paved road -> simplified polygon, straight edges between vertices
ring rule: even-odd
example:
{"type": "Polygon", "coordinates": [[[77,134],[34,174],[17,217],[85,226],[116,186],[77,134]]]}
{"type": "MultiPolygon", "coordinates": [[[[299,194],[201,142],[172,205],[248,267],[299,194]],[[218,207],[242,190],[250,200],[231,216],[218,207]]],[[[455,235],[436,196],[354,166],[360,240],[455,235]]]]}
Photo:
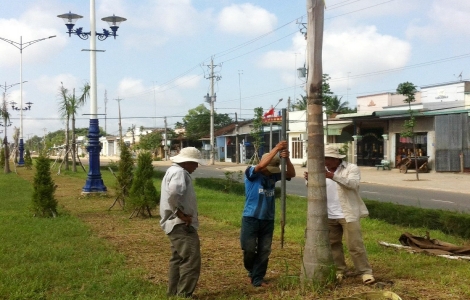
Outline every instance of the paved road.
{"type": "MultiPolygon", "coordinates": [[[[470,206],[469,195],[465,194],[446,191],[442,191],[429,189],[421,189],[406,187],[389,186],[384,184],[365,183],[361,183],[360,193],[363,198],[367,199],[420,207],[434,209],[442,209],[454,211],[458,211],[470,213],[470,206]]],[[[305,186],[305,180],[301,178],[297,177],[291,180],[287,185],[287,193],[307,197],[307,190],[305,186]]],[[[208,177],[225,178],[224,172],[227,172],[223,168],[201,167],[194,172],[192,176],[195,178],[202,177],[208,177]]],[[[161,170],[166,170],[169,166],[158,166],[157,168],[161,170]]]]}

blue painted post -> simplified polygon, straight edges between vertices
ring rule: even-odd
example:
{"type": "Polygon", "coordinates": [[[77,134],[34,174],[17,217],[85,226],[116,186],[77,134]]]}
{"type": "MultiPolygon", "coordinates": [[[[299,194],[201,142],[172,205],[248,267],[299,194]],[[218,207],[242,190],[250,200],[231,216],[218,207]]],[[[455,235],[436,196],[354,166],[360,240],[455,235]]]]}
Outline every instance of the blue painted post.
{"type": "Polygon", "coordinates": [[[85,193],[90,193],[105,192],[108,190],[104,184],[100,171],[100,156],[101,146],[99,142],[99,119],[90,119],[89,133],[88,135],[89,143],[87,148],[89,155],[89,171],[87,177],[86,183],[82,190],[85,193]]]}

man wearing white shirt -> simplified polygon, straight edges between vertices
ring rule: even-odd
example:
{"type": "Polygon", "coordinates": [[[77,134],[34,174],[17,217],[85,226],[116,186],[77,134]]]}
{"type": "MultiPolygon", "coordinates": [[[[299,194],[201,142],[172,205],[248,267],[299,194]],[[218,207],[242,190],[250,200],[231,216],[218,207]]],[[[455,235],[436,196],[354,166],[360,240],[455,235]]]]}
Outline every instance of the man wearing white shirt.
{"type": "Polygon", "coordinates": [[[197,230],[199,226],[196,195],[193,186],[190,174],[196,170],[201,160],[201,155],[200,151],[193,147],[188,147],[182,149],[178,155],[171,158],[174,163],[167,171],[162,181],[161,189],[160,212],[161,219],[160,224],[162,228],[170,239],[172,255],[169,264],[169,280],[167,294],[169,296],[191,297],[195,289],[200,275],[201,265],[200,242],[197,230]]]}
{"type": "MultiPolygon", "coordinates": [[[[345,275],[347,267],[345,261],[342,238],[343,240],[343,233],[352,260],[357,273],[361,275],[364,284],[372,284],[375,280],[372,274],[372,269],[369,263],[362,236],[360,222],[360,218],[368,216],[368,211],[362,199],[359,194],[360,174],[359,168],[355,165],[342,160],[346,156],[338,152],[340,151],[330,145],[325,145],[325,169],[328,215],[329,238],[333,257],[337,271],[337,278],[340,282],[345,275]]],[[[306,180],[309,174],[305,172],[304,176],[306,180]]]]}

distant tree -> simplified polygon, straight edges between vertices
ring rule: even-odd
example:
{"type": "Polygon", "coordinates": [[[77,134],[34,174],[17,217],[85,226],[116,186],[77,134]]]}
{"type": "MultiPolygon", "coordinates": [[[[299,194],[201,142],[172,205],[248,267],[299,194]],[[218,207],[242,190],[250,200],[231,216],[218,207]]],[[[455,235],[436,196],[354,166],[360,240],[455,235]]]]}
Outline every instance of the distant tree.
{"type": "Polygon", "coordinates": [[[135,135],[136,125],[134,124],[132,124],[131,127],[128,127],[128,132],[130,132],[132,136],[132,141],[131,146],[134,147],[135,143],[135,135]]]}
{"type": "Polygon", "coordinates": [[[159,148],[162,144],[163,137],[161,132],[156,130],[152,132],[145,135],[141,135],[139,144],[138,145],[139,149],[150,151],[152,152],[155,158],[158,154],[158,150],[159,148]]]}
{"type": "Polygon", "coordinates": [[[138,156],[137,166],[131,188],[129,192],[129,197],[126,206],[133,211],[131,218],[134,216],[147,216],[151,217],[151,209],[156,207],[159,203],[159,195],[153,183],[153,173],[154,173],[151,156],[150,152],[141,152],[138,156]]]}
{"type": "Polygon", "coordinates": [[[9,148],[7,136],[7,128],[10,121],[10,117],[6,100],[6,96],[4,92],[3,94],[3,104],[1,109],[0,110],[0,117],[2,118],[4,126],[4,137],[2,142],[3,148],[2,146],[3,151],[0,154],[1,157],[2,155],[2,161],[4,162],[2,165],[4,169],[4,173],[6,174],[12,172],[10,171],[9,158],[9,148]]]}
{"type": "Polygon", "coordinates": [[[6,162],[4,154],[4,147],[2,146],[0,146],[0,167],[3,168],[5,167],[5,162],[6,162]]]}
{"type": "MultiPolygon", "coordinates": [[[[331,97],[333,96],[333,92],[331,90],[330,85],[328,81],[331,79],[328,74],[323,74],[322,79],[322,92],[323,102],[325,103],[329,102],[331,97]]],[[[296,110],[306,110],[307,108],[307,96],[305,95],[301,95],[301,98],[296,100],[298,101],[293,105],[293,109],[296,110]]]]}
{"type": "Polygon", "coordinates": [[[13,132],[14,150],[14,163],[17,164],[18,162],[19,144],[19,137],[20,129],[16,127],[13,128],[13,132]]]}
{"type": "Polygon", "coordinates": [[[263,142],[263,135],[262,137],[263,131],[263,109],[262,107],[258,107],[254,109],[254,112],[253,127],[250,133],[253,139],[254,150],[254,154],[250,161],[251,164],[257,164],[259,161],[259,150],[262,146],[263,142]]]}
{"type": "MultiPolygon", "coordinates": [[[[187,114],[183,119],[183,124],[186,131],[186,135],[188,139],[193,140],[197,140],[204,136],[210,135],[210,110],[203,105],[205,104],[201,104],[195,108],[189,110],[187,114]]],[[[232,119],[230,118],[228,114],[218,114],[214,112],[214,130],[217,130],[232,123],[232,119]]]]}
{"type": "Polygon", "coordinates": [[[51,175],[50,164],[50,159],[42,151],[36,161],[36,170],[33,182],[32,207],[35,216],[48,217],[57,217],[57,207],[58,203],[54,196],[55,190],[55,185],[51,175]]]}
{"type": "Polygon", "coordinates": [[[416,177],[419,182],[417,155],[415,140],[414,128],[416,125],[416,121],[413,112],[411,108],[411,103],[415,102],[415,95],[417,91],[417,87],[412,83],[408,82],[404,82],[399,84],[396,90],[397,93],[405,96],[404,102],[408,104],[409,109],[408,111],[410,116],[409,120],[405,120],[403,127],[403,130],[400,135],[403,137],[410,137],[412,141],[415,163],[416,177]]]}
{"type": "Polygon", "coordinates": [[[26,169],[30,170],[32,169],[33,161],[32,163],[31,153],[29,149],[26,149],[24,157],[24,165],[26,169]]]}
{"type": "Polygon", "coordinates": [[[73,172],[76,172],[76,149],[75,126],[75,116],[78,110],[86,101],[89,97],[89,93],[90,87],[88,83],[85,83],[81,90],[82,94],[78,97],[76,97],[74,88],[72,94],[68,94],[68,90],[62,85],[59,89],[59,94],[60,98],[59,105],[59,112],[62,118],[65,119],[66,126],[65,135],[65,154],[64,158],[65,162],[65,168],[67,171],[69,167],[68,158],[68,150],[70,149],[69,126],[70,119],[72,122],[72,148],[72,166],[73,172]]]}

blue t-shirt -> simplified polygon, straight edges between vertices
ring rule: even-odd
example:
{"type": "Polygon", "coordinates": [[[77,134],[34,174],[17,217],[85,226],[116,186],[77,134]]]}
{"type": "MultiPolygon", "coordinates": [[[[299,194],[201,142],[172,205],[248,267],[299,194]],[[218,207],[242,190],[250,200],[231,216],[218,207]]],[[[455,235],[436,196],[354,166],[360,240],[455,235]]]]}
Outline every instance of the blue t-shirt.
{"type": "Polygon", "coordinates": [[[260,172],[256,174],[254,171],[255,167],[251,166],[246,169],[245,174],[245,191],[246,199],[243,216],[248,217],[253,217],[262,220],[274,220],[275,216],[275,183],[281,179],[281,174],[279,173],[273,174],[266,176],[260,172]]]}

